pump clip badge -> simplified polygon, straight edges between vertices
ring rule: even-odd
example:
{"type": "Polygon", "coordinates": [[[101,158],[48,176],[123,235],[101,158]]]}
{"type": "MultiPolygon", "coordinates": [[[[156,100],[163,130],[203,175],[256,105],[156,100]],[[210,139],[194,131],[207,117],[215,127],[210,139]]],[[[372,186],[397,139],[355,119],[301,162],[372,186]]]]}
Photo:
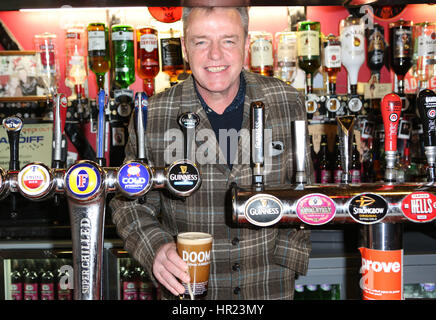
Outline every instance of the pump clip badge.
{"type": "Polygon", "coordinates": [[[314,194],[309,194],[301,198],[297,201],[296,208],[296,212],[299,219],[304,222],[310,225],[321,225],[325,224],[329,222],[334,218],[336,211],[336,205],[333,200],[325,195],[316,193],[314,194]]]}
{"type": "Polygon", "coordinates": [[[413,192],[405,197],[401,203],[401,207],[402,211],[406,218],[414,222],[429,222],[436,219],[436,196],[427,192],[413,192]]]}
{"type": "Polygon", "coordinates": [[[142,195],[150,189],[151,185],[150,172],[148,168],[143,164],[139,162],[129,162],[122,166],[118,172],[117,179],[118,185],[122,192],[132,196],[138,195],[142,195]]]}
{"type": "Polygon", "coordinates": [[[6,129],[8,131],[12,132],[16,131],[20,131],[22,127],[23,123],[21,119],[21,118],[14,116],[6,118],[3,121],[3,125],[6,129]]]}
{"type": "Polygon", "coordinates": [[[258,194],[253,196],[249,199],[245,208],[245,216],[250,223],[257,226],[265,227],[270,226],[278,222],[282,218],[283,214],[283,207],[281,201],[277,198],[271,195],[265,194],[258,194]]]}
{"type": "Polygon", "coordinates": [[[97,168],[93,165],[89,163],[77,163],[70,167],[65,177],[65,185],[69,192],[75,197],[82,200],[85,200],[94,196],[99,189],[101,185],[102,179],[101,174],[97,168]]]}
{"type": "Polygon", "coordinates": [[[196,128],[200,121],[200,120],[197,114],[191,112],[188,112],[181,114],[178,119],[179,125],[184,128],[188,129],[192,129],[196,128]]]}
{"type": "Polygon", "coordinates": [[[382,221],[385,217],[388,211],[388,204],[385,199],[378,195],[369,193],[364,193],[356,196],[351,199],[348,206],[348,210],[351,217],[357,222],[363,224],[373,224],[382,221]]]}
{"type": "Polygon", "coordinates": [[[31,196],[36,196],[41,194],[45,192],[48,188],[50,184],[50,175],[48,171],[44,166],[37,164],[30,164],[23,168],[20,172],[18,176],[18,185],[21,191],[25,194],[31,196]]]}

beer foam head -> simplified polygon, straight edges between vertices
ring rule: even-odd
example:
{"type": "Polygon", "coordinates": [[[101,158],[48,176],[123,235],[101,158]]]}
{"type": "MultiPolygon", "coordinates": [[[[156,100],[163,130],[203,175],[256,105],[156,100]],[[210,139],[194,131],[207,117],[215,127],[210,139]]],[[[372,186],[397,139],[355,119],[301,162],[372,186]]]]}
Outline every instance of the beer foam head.
{"type": "Polygon", "coordinates": [[[184,232],[186,233],[181,233],[177,236],[178,238],[178,242],[182,244],[189,245],[196,244],[196,245],[200,244],[204,244],[208,243],[212,241],[212,235],[208,234],[209,233],[195,232],[184,232]]]}

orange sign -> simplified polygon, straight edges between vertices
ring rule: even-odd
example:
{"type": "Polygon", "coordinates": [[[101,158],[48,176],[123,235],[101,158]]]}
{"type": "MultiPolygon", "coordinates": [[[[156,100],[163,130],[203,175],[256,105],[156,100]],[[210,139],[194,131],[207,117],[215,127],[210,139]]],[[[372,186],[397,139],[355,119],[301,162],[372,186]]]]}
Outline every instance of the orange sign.
{"type": "Polygon", "coordinates": [[[362,262],[361,273],[363,274],[360,282],[360,286],[362,290],[364,300],[402,300],[403,298],[402,290],[403,274],[403,250],[392,250],[388,251],[376,250],[361,247],[360,250],[362,258],[362,262]]]}

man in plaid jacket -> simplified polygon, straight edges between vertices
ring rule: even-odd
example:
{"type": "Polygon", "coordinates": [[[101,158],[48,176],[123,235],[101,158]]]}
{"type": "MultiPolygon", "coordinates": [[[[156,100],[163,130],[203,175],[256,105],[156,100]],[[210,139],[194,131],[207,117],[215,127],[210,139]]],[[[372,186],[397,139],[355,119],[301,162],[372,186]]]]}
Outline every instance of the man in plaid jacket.
{"type": "MultiPolygon", "coordinates": [[[[171,299],[186,291],[181,283],[189,280],[186,263],[176,254],[175,236],[181,232],[192,231],[205,232],[213,235],[213,245],[211,255],[211,266],[207,299],[293,299],[295,274],[306,274],[310,249],[310,232],[301,227],[284,228],[276,226],[261,228],[256,227],[238,228],[231,225],[231,207],[229,199],[229,187],[232,182],[242,185],[251,185],[252,171],[249,160],[250,145],[248,139],[236,138],[236,148],[229,147],[221,135],[250,129],[250,104],[254,101],[262,101],[265,105],[265,129],[271,132],[271,148],[267,145],[265,185],[290,184],[294,173],[291,126],[293,120],[307,120],[302,96],[292,87],[277,79],[243,71],[244,57],[248,49],[248,17],[247,8],[184,8],[184,29],[183,50],[190,64],[192,75],[187,80],[149,99],[148,119],[145,144],[149,165],[157,167],[164,167],[171,163],[179,145],[183,144],[174,132],[181,131],[177,120],[180,114],[187,112],[195,113],[201,119],[195,130],[196,139],[192,146],[201,175],[202,185],[198,190],[184,201],[170,196],[164,191],[152,191],[147,194],[145,203],[125,199],[118,194],[110,203],[113,214],[113,220],[128,252],[146,268],[155,283],[159,282],[163,287],[164,298],[171,299]]],[[[132,120],[129,126],[129,139],[126,149],[126,159],[135,159],[136,137],[132,120]]],[[[309,183],[313,181],[313,170],[308,147],[306,153],[306,165],[309,183]]]]}

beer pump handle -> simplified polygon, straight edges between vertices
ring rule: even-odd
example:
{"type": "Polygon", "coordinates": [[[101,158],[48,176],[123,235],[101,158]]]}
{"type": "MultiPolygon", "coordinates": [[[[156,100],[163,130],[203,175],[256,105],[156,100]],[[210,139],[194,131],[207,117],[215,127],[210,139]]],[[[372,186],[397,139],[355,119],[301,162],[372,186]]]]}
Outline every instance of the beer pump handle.
{"type": "Polygon", "coordinates": [[[395,182],[395,165],[397,150],[397,135],[398,125],[400,117],[402,105],[401,99],[396,93],[391,93],[384,96],[381,103],[381,111],[383,119],[384,128],[385,136],[385,158],[386,162],[385,179],[386,182],[395,182]]]}
{"type": "Polygon", "coordinates": [[[252,156],[253,170],[253,186],[257,189],[262,189],[264,182],[263,172],[264,160],[264,113],[265,105],[260,101],[256,101],[251,103],[251,115],[252,135],[251,146],[252,150],[251,152],[252,156]]]}
{"type": "Polygon", "coordinates": [[[148,98],[145,92],[137,92],[135,96],[135,114],[134,112],[135,120],[135,124],[137,136],[137,159],[141,161],[146,161],[145,150],[145,134],[147,121],[148,107],[148,98]]]}
{"type": "MultiPolygon", "coordinates": [[[[9,171],[16,171],[20,170],[19,157],[19,140],[20,132],[22,128],[23,124],[22,119],[16,116],[12,116],[4,119],[3,121],[3,125],[6,129],[9,141],[10,150],[10,154],[9,171]]],[[[11,214],[15,214],[17,207],[17,199],[15,193],[10,193],[11,209],[11,214]]]]}
{"type": "Polygon", "coordinates": [[[103,167],[106,165],[105,154],[105,117],[105,112],[106,96],[105,91],[101,88],[98,95],[98,116],[96,146],[97,144],[97,161],[99,165],[103,167]]]}
{"type": "Polygon", "coordinates": [[[294,120],[293,123],[293,133],[294,151],[296,163],[296,174],[295,181],[297,186],[301,186],[307,183],[306,176],[305,160],[306,150],[306,120],[294,120]]]}
{"type": "Polygon", "coordinates": [[[429,89],[423,89],[418,93],[417,103],[420,117],[422,122],[423,128],[424,146],[424,150],[427,160],[428,167],[427,168],[427,178],[428,182],[434,182],[435,178],[436,146],[436,93],[429,89]]]}
{"type": "Polygon", "coordinates": [[[15,171],[20,170],[19,157],[19,140],[20,134],[23,124],[22,119],[16,116],[12,116],[4,119],[3,121],[3,125],[6,129],[9,141],[10,151],[10,155],[9,170],[15,171]]]}
{"type": "Polygon", "coordinates": [[[336,117],[338,124],[338,134],[340,143],[339,146],[341,157],[341,163],[343,171],[341,179],[341,183],[346,184],[351,183],[351,177],[350,172],[352,153],[352,147],[354,131],[355,117],[351,115],[346,116],[338,116],[336,117]]]}
{"type": "Polygon", "coordinates": [[[53,144],[53,167],[60,170],[64,165],[62,159],[62,137],[64,133],[65,124],[67,111],[67,106],[68,102],[66,96],[60,93],[56,93],[54,97],[54,104],[53,117],[54,121],[53,144]]]}

